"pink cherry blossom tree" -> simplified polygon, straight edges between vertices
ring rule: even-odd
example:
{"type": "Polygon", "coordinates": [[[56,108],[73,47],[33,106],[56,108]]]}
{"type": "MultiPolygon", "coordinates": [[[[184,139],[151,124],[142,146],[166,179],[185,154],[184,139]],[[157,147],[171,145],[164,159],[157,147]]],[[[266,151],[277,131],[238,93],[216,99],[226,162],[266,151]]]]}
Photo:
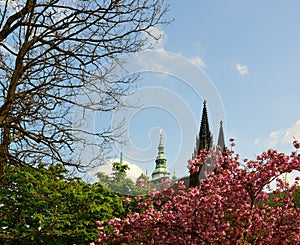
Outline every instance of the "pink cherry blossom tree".
{"type": "MultiPolygon", "coordinates": [[[[221,152],[212,151],[208,152],[203,151],[197,158],[189,161],[190,173],[198,172],[200,166],[208,159],[216,163],[215,171],[207,175],[206,179],[200,181],[199,186],[187,190],[182,182],[178,182],[176,188],[167,188],[160,192],[152,192],[150,196],[139,203],[138,208],[135,212],[122,219],[112,219],[105,226],[101,221],[97,222],[99,233],[98,243],[105,244],[213,244],[300,244],[300,210],[295,207],[292,194],[297,187],[299,179],[291,186],[279,177],[294,170],[300,170],[300,155],[295,151],[289,156],[271,149],[263,153],[254,160],[248,160],[240,161],[238,155],[234,155],[233,151],[221,152]],[[270,190],[270,182],[276,182],[276,190],[270,190]]],[[[298,141],[294,141],[294,145],[297,150],[300,146],[298,141]]]]}

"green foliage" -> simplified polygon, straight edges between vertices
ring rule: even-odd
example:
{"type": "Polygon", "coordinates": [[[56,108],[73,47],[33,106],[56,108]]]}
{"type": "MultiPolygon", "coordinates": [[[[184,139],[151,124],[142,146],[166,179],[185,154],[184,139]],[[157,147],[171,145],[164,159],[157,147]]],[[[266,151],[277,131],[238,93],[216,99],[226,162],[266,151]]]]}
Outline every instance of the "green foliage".
{"type": "Polygon", "coordinates": [[[293,199],[294,203],[297,208],[300,208],[300,185],[295,192],[294,190],[293,197],[293,199]]]}
{"type": "Polygon", "coordinates": [[[127,177],[126,170],[129,170],[129,166],[126,164],[122,164],[118,162],[114,162],[113,164],[111,177],[106,174],[102,172],[98,172],[96,175],[98,178],[99,183],[103,184],[104,186],[113,191],[120,194],[134,196],[147,194],[150,189],[150,186],[148,180],[149,180],[148,176],[142,175],[138,178],[138,181],[143,181],[144,185],[139,185],[139,182],[135,183],[129,178],[127,177]]]}
{"type": "Polygon", "coordinates": [[[90,184],[86,183],[79,178],[71,179],[66,179],[67,170],[61,165],[45,167],[45,164],[40,164],[38,168],[34,169],[29,167],[17,167],[7,166],[3,184],[0,188],[0,244],[87,244],[93,241],[97,238],[97,233],[95,221],[100,220],[106,221],[114,217],[122,217],[125,213],[123,206],[122,198],[107,189],[98,183],[94,184],[90,184]]]}
{"type": "MultiPolygon", "coordinates": [[[[270,205],[274,207],[279,207],[283,206],[283,202],[281,201],[276,201],[276,199],[278,199],[283,200],[287,198],[287,197],[284,192],[278,192],[280,193],[272,194],[270,196],[270,205]]],[[[293,192],[292,196],[293,198],[293,202],[296,208],[300,208],[300,186],[293,192]]]]}
{"type": "Polygon", "coordinates": [[[120,174],[125,173],[126,176],[126,170],[130,170],[129,166],[126,164],[122,164],[118,162],[114,162],[113,165],[113,169],[115,174],[120,174]]]}

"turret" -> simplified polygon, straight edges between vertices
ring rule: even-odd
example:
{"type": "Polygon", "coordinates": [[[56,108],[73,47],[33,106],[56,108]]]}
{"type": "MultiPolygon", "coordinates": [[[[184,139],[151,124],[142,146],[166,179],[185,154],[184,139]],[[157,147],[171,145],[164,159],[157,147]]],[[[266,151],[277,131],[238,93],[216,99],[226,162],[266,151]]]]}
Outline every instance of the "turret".
{"type": "Polygon", "coordinates": [[[164,151],[164,146],[162,136],[162,130],[160,130],[160,140],[158,148],[158,154],[155,161],[156,165],[155,169],[152,174],[152,179],[151,181],[155,182],[159,182],[163,179],[165,178],[169,178],[170,174],[170,173],[166,166],[166,162],[167,160],[164,151]]]}

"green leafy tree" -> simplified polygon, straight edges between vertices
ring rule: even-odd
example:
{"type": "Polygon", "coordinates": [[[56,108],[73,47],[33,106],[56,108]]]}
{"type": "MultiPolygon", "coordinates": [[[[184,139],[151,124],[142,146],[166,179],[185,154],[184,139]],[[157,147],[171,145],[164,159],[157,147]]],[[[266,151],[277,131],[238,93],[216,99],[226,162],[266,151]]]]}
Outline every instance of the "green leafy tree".
{"type": "Polygon", "coordinates": [[[21,167],[8,166],[3,182],[3,186],[0,189],[0,244],[87,244],[95,240],[97,236],[97,231],[95,228],[95,221],[99,219],[106,221],[113,217],[122,217],[125,213],[123,198],[110,191],[98,183],[94,184],[90,184],[86,183],[79,178],[67,179],[68,171],[61,165],[51,166],[46,168],[45,164],[40,164],[37,169],[33,169],[27,166],[21,167]]]}
{"type": "Polygon", "coordinates": [[[110,176],[102,172],[98,172],[96,175],[98,178],[99,183],[103,184],[104,186],[113,191],[124,195],[134,196],[147,194],[150,189],[150,187],[147,176],[143,175],[142,175],[138,178],[136,183],[131,179],[127,177],[126,171],[130,169],[128,165],[117,162],[112,163],[112,173],[110,176]],[[140,183],[142,182],[143,184],[140,183]]]}
{"type": "Polygon", "coordinates": [[[133,180],[127,177],[126,172],[126,170],[129,170],[129,166],[126,164],[122,164],[118,162],[114,162],[112,165],[112,174],[109,176],[102,172],[97,173],[96,175],[98,178],[99,182],[109,189],[117,193],[123,194],[126,195],[135,195],[137,194],[137,190],[133,180]]]}
{"type": "Polygon", "coordinates": [[[293,197],[294,203],[297,208],[300,208],[300,185],[294,193],[293,192],[293,197]]]}

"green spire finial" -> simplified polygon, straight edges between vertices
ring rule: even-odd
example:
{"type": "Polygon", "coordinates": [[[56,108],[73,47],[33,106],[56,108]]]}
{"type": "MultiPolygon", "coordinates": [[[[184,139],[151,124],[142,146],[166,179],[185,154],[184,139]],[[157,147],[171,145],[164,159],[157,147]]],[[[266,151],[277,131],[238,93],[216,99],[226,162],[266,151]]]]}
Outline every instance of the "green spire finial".
{"type": "Polygon", "coordinates": [[[164,130],[160,129],[160,141],[159,145],[163,145],[163,138],[162,140],[163,135],[163,131],[164,130]]]}
{"type": "Polygon", "coordinates": [[[160,129],[160,140],[158,148],[158,158],[159,156],[159,155],[163,155],[164,157],[164,150],[163,137],[162,139],[163,135],[163,131],[164,130],[160,129]]]}

